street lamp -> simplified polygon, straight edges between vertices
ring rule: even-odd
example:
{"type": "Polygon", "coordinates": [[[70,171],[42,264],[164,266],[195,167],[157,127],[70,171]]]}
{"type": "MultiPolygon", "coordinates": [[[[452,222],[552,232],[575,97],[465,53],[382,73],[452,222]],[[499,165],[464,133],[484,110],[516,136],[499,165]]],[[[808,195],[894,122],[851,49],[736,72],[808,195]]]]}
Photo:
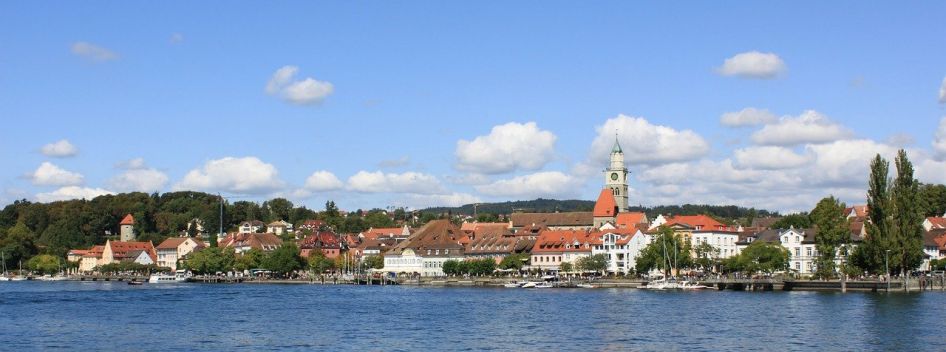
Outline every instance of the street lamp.
{"type": "Polygon", "coordinates": [[[890,286],[889,262],[888,259],[890,249],[885,250],[885,268],[886,274],[887,288],[887,292],[889,292],[890,286]]]}

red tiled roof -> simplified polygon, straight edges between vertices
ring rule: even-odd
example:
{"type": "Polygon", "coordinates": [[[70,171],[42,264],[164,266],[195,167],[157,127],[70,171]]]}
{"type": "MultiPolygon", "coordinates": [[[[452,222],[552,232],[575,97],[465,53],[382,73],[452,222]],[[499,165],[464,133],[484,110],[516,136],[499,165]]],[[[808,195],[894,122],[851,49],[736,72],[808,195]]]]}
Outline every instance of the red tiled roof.
{"type": "Polygon", "coordinates": [[[185,237],[171,237],[173,238],[168,238],[159,244],[156,248],[159,249],[176,249],[189,238],[185,237]]]}
{"type": "Polygon", "coordinates": [[[505,228],[507,229],[511,227],[511,224],[507,222],[484,223],[474,222],[465,222],[461,224],[461,231],[467,232],[471,232],[476,231],[479,229],[488,227],[491,228],[505,228]]]}
{"type": "Polygon", "coordinates": [[[264,250],[281,246],[282,240],[274,234],[270,233],[248,233],[238,234],[240,233],[227,235],[220,243],[220,247],[247,247],[264,250]]]}
{"type": "Polygon", "coordinates": [[[128,214],[121,220],[120,225],[134,225],[134,217],[131,215],[133,214],[128,214]]]}
{"type": "Polygon", "coordinates": [[[646,216],[644,212],[627,212],[625,213],[619,213],[616,218],[616,227],[621,228],[626,228],[637,227],[637,225],[645,223],[646,216]]]}
{"type": "Polygon", "coordinates": [[[135,251],[146,251],[153,261],[157,261],[157,257],[155,249],[151,242],[132,242],[110,241],[105,245],[110,246],[112,253],[113,259],[121,259],[129,257],[129,253],[135,251]]]}
{"type": "Polygon", "coordinates": [[[336,249],[340,248],[340,242],[337,235],[333,232],[329,231],[320,231],[307,236],[301,241],[300,248],[305,249],[311,249],[315,248],[326,249],[336,249]]]}
{"type": "Polygon", "coordinates": [[[593,217],[612,217],[616,216],[617,210],[616,202],[613,195],[612,190],[608,189],[602,189],[596,202],[593,212],[593,217]]]}
{"type": "Polygon", "coordinates": [[[591,247],[597,239],[602,233],[598,231],[591,232],[583,230],[547,230],[540,233],[532,249],[532,253],[561,252],[591,252],[591,247]]]}
{"type": "Polygon", "coordinates": [[[669,227],[676,224],[688,225],[696,230],[708,231],[709,230],[727,230],[727,226],[706,215],[678,215],[669,219],[665,225],[669,227]]]}
{"type": "Polygon", "coordinates": [[[946,228],[946,218],[940,217],[928,217],[927,220],[932,224],[931,229],[937,229],[946,228]]]}

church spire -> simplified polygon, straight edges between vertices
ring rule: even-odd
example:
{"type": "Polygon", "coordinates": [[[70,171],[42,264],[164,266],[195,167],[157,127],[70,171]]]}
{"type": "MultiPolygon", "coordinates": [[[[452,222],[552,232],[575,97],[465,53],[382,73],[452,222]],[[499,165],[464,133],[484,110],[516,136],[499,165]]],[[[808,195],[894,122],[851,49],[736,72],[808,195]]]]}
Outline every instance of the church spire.
{"type": "Polygon", "coordinates": [[[621,147],[618,141],[618,136],[616,132],[615,136],[615,140],[611,153],[621,153],[623,154],[621,147]]]}

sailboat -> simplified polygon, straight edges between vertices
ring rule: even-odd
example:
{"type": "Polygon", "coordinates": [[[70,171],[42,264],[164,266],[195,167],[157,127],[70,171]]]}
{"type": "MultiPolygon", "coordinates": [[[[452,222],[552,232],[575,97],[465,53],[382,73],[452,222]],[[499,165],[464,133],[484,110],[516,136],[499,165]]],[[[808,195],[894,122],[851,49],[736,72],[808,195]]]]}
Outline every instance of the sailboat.
{"type": "Polygon", "coordinates": [[[20,260],[19,263],[19,269],[16,276],[10,279],[13,281],[23,281],[27,280],[27,277],[22,274],[23,273],[22,268],[22,260],[20,260]]]}
{"type": "Polygon", "coordinates": [[[0,252],[0,262],[2,262],[2,266],[3,272],[1,277],[0,275],[0,282],[7,281],[11,281],[11,280],[7,275],[7,270],[5,264],[5,257],[3,256],[3,252],[0,252]]]}

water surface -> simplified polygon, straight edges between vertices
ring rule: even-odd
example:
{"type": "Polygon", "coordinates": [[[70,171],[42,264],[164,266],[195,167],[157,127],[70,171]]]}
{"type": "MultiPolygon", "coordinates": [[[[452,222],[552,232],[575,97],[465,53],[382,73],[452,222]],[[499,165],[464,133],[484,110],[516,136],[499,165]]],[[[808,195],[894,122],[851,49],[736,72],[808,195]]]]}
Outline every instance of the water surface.
{"type": "Polygon", "coordinates": [[[786,292],[655,292],[631,289],[556,289],[442,288],[399,286],[369,286],[175,284],[132,286],[116,282],[1,282],[0,293],[0,350],[312,350],[316,349],[385,351],[412,350],[708,350],[743,349],[766,350],[946,350],[944,313],[946,293],[905,294],[786,292]]]}

